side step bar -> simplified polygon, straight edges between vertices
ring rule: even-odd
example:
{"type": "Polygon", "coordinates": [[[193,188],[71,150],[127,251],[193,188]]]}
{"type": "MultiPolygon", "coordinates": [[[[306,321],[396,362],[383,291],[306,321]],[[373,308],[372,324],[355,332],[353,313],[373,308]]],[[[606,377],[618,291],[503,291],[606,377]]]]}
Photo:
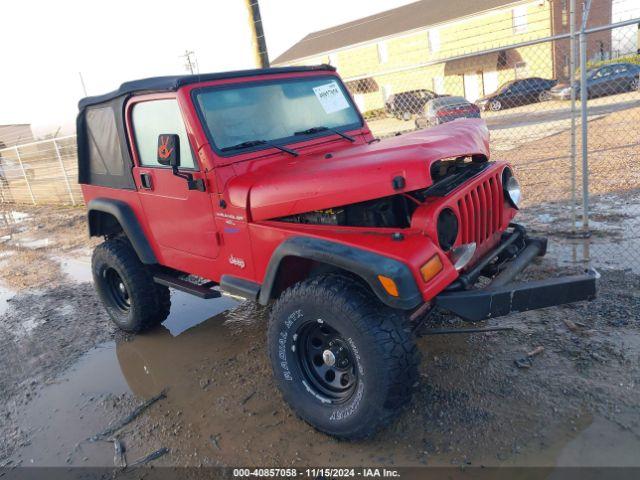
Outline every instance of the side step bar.
{"type": "Polygon", "coordinates": [[[205,299],[209,299],[221,297],[221,292],[212,289],[219,284],[212,281],[202,284],[196,284],[190,281],[184,280],[172,275],[164,273],[156,273],[154,276],[154,281],[159,284],[179,290],[196,296],[205,299]]]}

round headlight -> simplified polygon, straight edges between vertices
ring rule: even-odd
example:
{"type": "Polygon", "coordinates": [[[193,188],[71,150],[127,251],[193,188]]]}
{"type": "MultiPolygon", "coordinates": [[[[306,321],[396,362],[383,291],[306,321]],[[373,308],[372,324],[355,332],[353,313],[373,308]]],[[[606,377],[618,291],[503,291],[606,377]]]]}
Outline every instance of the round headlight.
{"type": "Polygon", "coordinates": [[[509,202],[514,208],[518,209],[521,201],[522,196],[520,184],[515,177],[511,169],[507,168],[503,171],[503,187],[504,193],[506,198],[509,202]]]}
{"type": "Polygon", "coordinates": [[[439,246],[445,252],[450,250],[453,246],[456,240],[458,233],[458,220],[454,212],[450,209],[446,208],[439,214],[437,221],[437,230],[439,246]]]}

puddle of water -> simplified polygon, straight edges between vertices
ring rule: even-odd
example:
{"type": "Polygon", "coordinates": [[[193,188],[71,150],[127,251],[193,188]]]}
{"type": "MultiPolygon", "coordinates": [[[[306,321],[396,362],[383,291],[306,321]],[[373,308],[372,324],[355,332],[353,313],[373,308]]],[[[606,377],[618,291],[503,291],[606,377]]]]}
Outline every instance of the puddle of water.
{"type": "Polygon", "coordinates": [[[7,310],[9,306],[9,301],[16,293],[0,285],[0,315],[4,314],[7,310]]]}
{"type": "Polygon", "coordinates": [[[54,256],[53,259],[59,262],[62,272],[74,281],[78,283],[83,283],[92,282],[91,263],[90,257],[72,258],[70,257],[54,256]]]}
{"type": "Polygon", "coordinates": [[[28,249],[32,249],[33,250],[48,247],[53,244],[49,238],[36,239],[28,238],[23,238],[25,239],[16,240],[13,242],[15,246],[28,249]]]}
{"type": "MultiPolygon", "coordinates": [[[[640,262],[629,260],[629,252],[640,252],[640,193],[631,191],[628,195],[609,194],[593,197],[589,223],[592,234],[590,238],[561,238],[551,235],[548,255],[556,259],[560,265],[572,265],[593,266],[597,268],[628,269],[635,273],[640,273],[640,262]]],[[[526,219],[525,224],[533,227],[540,231],[570,231],[569,206],[563,203],[530,206],[528,211],[523,212],[526,219]]]]}
{"type": "MultiPolygon", "coordinates": [[[[503,466],[551,466],[563,468],[568,467],[640,467],[640,458],[638,454],[640,443],[635,435],[603,417],[586,415],[574,427],[565,429],[556,433],[556,440],[544,448],[526,451],[514,459],[504,462],[503,466]]],[[[564,478],[565,470],[557,470],[548,475],[548,479],[564,478]]]]}
{"type": "MultiPolygon", "coordinates": [[[[93,349],[87,353],[55,383],[44,388],[24,411],[21,425],[23,429],[31,432],[31,444],[22,449],[14,459],[14,463],[22,459],[22,465],[53,466],[68,465],[67,459],[74,450],[77,443],[104,429],[110,421],[99,402],[106,394],[119,395],[129,393],[128,385],[120,369],[117,358],[114,354],[115,343],[111,342],[93,349]]],[[[72,464],[99,466],[113,466],[113,446],[104,442],[92,443],[84,442],[80,451],[71,455],[72,464]],[[92,461],[83,461],[84,457],[92,461]]]]}
{"type": "Polygon", "coordinates": [[[30,218],[30,215],[27,213],[16,211],[4,211],[0,213],[0,226],[13,224],[22,222],[30,218]]]}
{"type": "Polygon", "coordinates": [[[177,336],[209,319],[213,315],[217,315],[237,305],[239,301],[226,297],[222,297],[213,301],[198,298],[183,292],[171,290],[171,299],[172,305],[171,309],[172,313],[162,325],[169,331],[172,336],[177,336]]]}
{"type": "MultiPolygon", "coordinates": [[[[164,325],[146,334],[136,336],[133,340],[107,343],[91,350],[53,384],[43,388],[26,408],[18,422],[24,430],[31,432],[30,443],[12,458],[14,462],[22,461],[24,465],[53,466],[69,465],[113,466],[113,445],[103,442],[91,443],[83,442],[80,450],[76,450],[76,444],[102,430],[115,420],[125,416],[128,412],[120,412],[107,419],[104,406],[98,403],[109,395],[133,394],[140,399],[146,399],[165,389],[170,392],[170,397],[181,401],[172,404],[171,411],[200,411],[201,406],[208,403],[193,395],[193,383],[198,378],[184,373],[208,358],[220,359],[232,356],[239,349],[246,349],[251,340],[238,334],[234,328],[238,322],[233,313],[225,312],[207,320],[206,311],[226,310],[239,302],[224,298],[207,302],[208,307],[201,301],[178,291],[172,300],[177,307],[164,325]]],[[[130,453],[129,460],[148,453],[148,442],[142,442],[130,453]]],[[[166,402],[161,409],[150,415],[162,419],[167,406],[166,402]]],[[[171,438],[173,444],[177,438],[171,438]]]]}

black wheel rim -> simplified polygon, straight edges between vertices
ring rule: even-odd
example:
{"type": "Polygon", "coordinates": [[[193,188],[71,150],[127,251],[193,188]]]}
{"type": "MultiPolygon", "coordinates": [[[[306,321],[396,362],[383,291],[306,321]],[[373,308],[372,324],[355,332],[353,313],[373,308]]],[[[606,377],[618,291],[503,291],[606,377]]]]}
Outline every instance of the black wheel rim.
{"type": "Polygon", "coordinates": [[[127,313],[130,308],[130,298],[129,293],[124,282],[116,270],[112,268],[107,268],[104,272],[103,276],[105,280],[108,294],[114,306],[123,313],[127,313]]]}
{"type": "Polygon", "coordinates": [[[319,321],[312,323],[307,323],[298,330],[296,340],[296,348],[302,372],[308,386],[317,394],[329,399],[335,403],[346,401],[354,392],[358,382],[358,370],[355,356],[349,342],[344,339],[338,331],[325,323],[319,321]]]}

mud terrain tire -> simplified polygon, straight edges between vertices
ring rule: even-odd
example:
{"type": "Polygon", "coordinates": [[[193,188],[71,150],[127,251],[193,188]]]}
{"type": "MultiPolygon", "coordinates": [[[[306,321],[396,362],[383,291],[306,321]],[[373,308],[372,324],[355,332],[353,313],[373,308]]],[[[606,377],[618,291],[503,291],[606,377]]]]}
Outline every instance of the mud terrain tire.
{"type": "Polygon", "coordinates": [[[268,349],[276,383],[281,391],[285,400],[301,418],[322,432],[344,439],[359,439],[369,437],[389,423],[408,402],[417,379],[419,354],[402,313],[384,306],[365,286],[354,280],[340,275],[326,274],[303,281],[286,290],[275,303],[270,316],[268,332],[268,349]],[[334,369],[334,373],[327,377],[329,369],[334,369]]]}
{"type": "Polygon", "coordinates": [[[169,313],[171,304],[169,288],[154,283],[152,274],[146,266],[142,264],[128,240],[121,238],[107,240],[94,250],[92,260],[92,273],[96,289],[109,315],[113,321],[121,330],[134,333],[146,330],[160,323],[166,319],[169,313]]]}

